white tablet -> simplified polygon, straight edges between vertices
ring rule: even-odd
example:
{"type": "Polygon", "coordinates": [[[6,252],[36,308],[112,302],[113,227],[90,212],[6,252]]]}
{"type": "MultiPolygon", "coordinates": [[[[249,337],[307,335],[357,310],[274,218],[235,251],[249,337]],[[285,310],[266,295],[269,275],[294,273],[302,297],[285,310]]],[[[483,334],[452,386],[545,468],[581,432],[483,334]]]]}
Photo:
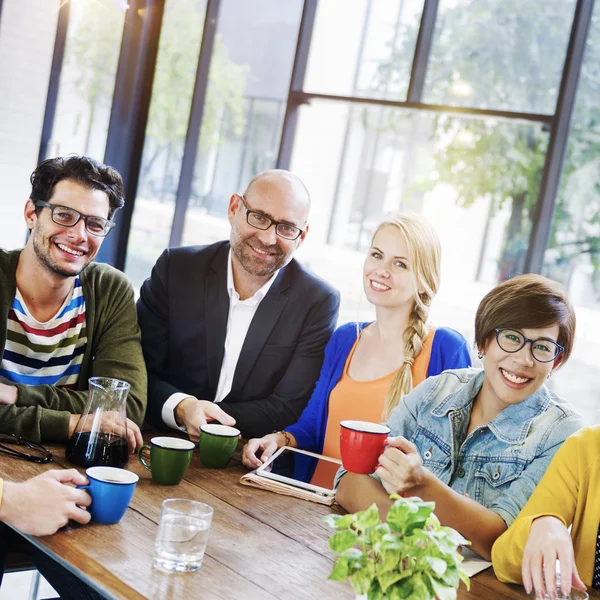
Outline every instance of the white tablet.
{"type": "Polygon", "coordinates": [[[284,483],[296,487],[314,492],[324,496],[335,497],[334,481],[335,475],[341,464],[340,460],[295,448],[284,446],[276,451],[271,458],[256,470],[257,475],[284,483]]]}

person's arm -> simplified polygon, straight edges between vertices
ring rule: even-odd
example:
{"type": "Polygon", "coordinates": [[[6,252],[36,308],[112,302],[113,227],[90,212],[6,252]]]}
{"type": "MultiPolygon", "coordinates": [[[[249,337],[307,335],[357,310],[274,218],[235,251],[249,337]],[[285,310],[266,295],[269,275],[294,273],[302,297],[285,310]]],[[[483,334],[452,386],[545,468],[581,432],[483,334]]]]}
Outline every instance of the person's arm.
{"type": "MultiPolygon", "coordinates": [[[[336,492],[336,502],[348,511],[353,512],[365,510],[375,501],[383,519],[386,515],[392,503],[377,474],[369,475],[363,475],[346,472],[341,466],[335,478],[336,492]]],[[[400,403],[393,411],[387,423],[390,430],[390,436],[402,436],[409,439],[417,429],[420,409],[424,409],[426,414],[430,409],[430,399],[435,398],[438,389],[442,383],[442,377],[433,377],[427,379],[410,393],[404,397],[400,403]]]]}
{"type": "MultiPolygon", "coordinates": [[[[96,275],[94,307],[88,306],[86,310],[94,312],[93,324],[86,319],[87,326],[95,327],[89,336],[93,342],[93,346],[88,373],[81,372],[80,377],[85,377],[85,388],[90,377],[100,376],[118,379],[128,382],[131,386],[127,400],[127,417],[139,425],[143,419],[146,406],[147,384],[146,370],[140,343],[140,331],[137,321],[133,288],[123,274],[112,269],[96,275]]],[[[18,392],[17,406],[38,406],[58,411],[66,411],[73,414],[80,414],[87,403],[88,390],[76,391],[51,385],[30,386],[17,384],[18,392]]],[[[93,298],[86,298],[86,305],[91,302],[93,298]]]]}
{"type": "MultiPolygon", "coordinates": [[[[540,558],[548,551],[558,557],[561,549],[572,549],[572,543],[566,528],[572,523],[577,507],[577,499],[581,482],[582,453],[589,452],[584,446],[586,430],[566,440],[557,453],[523,509],[509,528],[495,543],[492,550],[492,560],[495,573],[499,580],[508,583],[523,583],[525,549],[528,547],[528,559],[526,571],[530,586],[535,578],[538,582],[542,579],[540,558]],[[530,540],[531,525],[538,519],[547,526],[530,540]],[[555,521],[541,520],[545,517],[551,517],[555,521]]],[[[574,566],[572,559],[561,565],[561,572],[574,566]]]]}
{"type": "Polygon", "coordinates": [[[428,376],[435,376],[448,369],[460,369],[467,368],[472,366],[471,353],[469,345],[464,337],[459,332],[446,327],[436,330],[434,338],[430,362],[428,372],[428,376]]]}
{"type": "Polygon", "coordinates": [[[244,402],[219,402],[222,409],[236,420],[236,425],[241,431],[243,437],[257,438],[276,430],[282,430],[297,420],[312,394],[323,360],[324,349],[335,328],[339,307],[339,294],[335,292],[328,295],[320,304],[315,306],[306,319],[302,334],[296,345],[295,351],[287,368],[279,383],[267,398],[244,402]]]}
{"type": "Polygon", "coordinates": [[[340,345],[347,336],[347,326],[344,326],[333,333],[325,349],[325,355],[321,372],[310,399],[297,422],[285,428],[284,432],[276,432],[257,438],[250,439],[244,447],[242,455],[243,464],[249,468],[257,468],[272,456],[275,451],[285,445],[314,452],[319,452],[321,447],[317,438],[317,425],[319,417],[326,408],[328,402],[332,376],[336,365],[341,360],[345,360],[345,356],[341,359],[338,355],[340,351],[340,345]]]}
{"type": "Polygon", "coordinates": [[[472,549],[484,558],[490,559],[492,545],[498,536],[506,530],[506,524],[498,514],[465,496],[459,494],[443,483],[423,465],[416,446],[403,437],[389,439],[388,447],[380,458],[380,465],[375,472],[381,480],[381,484],[369,476],[348,474],[341,479],[336,496],[339,503],[350,511],[363,510],[373,503],[377,503],[381,515],[385,516],[391,505],[389,495],[394,493],[420,497],[425,501],[434,501],[436,505],[435,514],[443,525],[451,526],[472,542],[472,549]]]}
{"type": "MultiPolygon", "coordinates": [[[[96,314],[94,320],[96,329],[93,333],[94,353],[88,373],[81,373],[80,377],[88,378],[95,376],[110,377],[127,381],[131,386],[127,400],[127,415],[137,426],[141,424],[145,412],[147,388],[146,372],[140,345],[140,334],[136,315],[133,291],[129,283],[122,274],[112,271],[101,274],[95,292],[111,300],[104,302],[100,313],[96,314]]],[[[16,405],[0,407],[0,431],[18,434],[32,441],[64,442],[68,438],[71,415],[83,413],[89,395],[87,390],[78,391],[52,385],[27,386],[17,383],[18,397],[16,405]]],[[[95,311],[100,310],[101,304],[96,300],[95,311]]]]}
{"type": "Polygon", "coordinates": [[[170,250],[168,249],[162,253],[152,270],[151,276],[145,281],[140,290],[140,296],[137,303],[137,312],[142,334],[142,347],[148,373],[148,392],[147,421],[158,427],[164,427],[165,422],[162,413],[165,402],[174,396],[178,396],[177,402],[171,403],[172,421],[176,418],[174,412],[180,402],[185,398],[195,399],[189,395],[189,390],[183,390],[164,379],[163,374],[167,369],[169,358],[169,302],[168,289],[170,250]]]}
{"type": "Polygon", "coordinates": [[[89,523],[90,513],[82,508],[91,505],[91,497],[83,490],[77,489],[72,485],[84,485],[88,483],[87,479],[73,468],[68,470],[51,470],[22,483],[4,482],[1,498],[0,511],[0,519],[25,533],[37,536],[50,535],[67,524],[70,519],[82,524],[89,523]]]}

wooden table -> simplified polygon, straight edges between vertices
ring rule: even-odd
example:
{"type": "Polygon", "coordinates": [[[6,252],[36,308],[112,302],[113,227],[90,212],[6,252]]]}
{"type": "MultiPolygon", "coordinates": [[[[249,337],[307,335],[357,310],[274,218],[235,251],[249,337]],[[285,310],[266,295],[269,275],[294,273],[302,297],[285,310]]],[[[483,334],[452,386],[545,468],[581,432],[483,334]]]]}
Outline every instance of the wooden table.
{"type": "MultiPolygon", "coordinates": [[[[38,538],[24,536],[61,564],[79,576],[108,598],[150,599],[276,599],[351,599],[355,597],[349,585],[327,580],[334,560],[327,543],[331,531],[321,522],[321,517],[338,508],[332,508],[239,485],[239,478],[246,471],[235,458],[226,470],[203,469],[197,451],[183,482],[177,486],[162,486],[152,483],[150,475],[135,458],[131,457],[127,468],[141,476],[131,506],[120,523],[112,526],[94,524],[68,526],[53,536],[38,538]],[[173,497],[195,499],[214,507],[214,518],[203,566],[195,573],[166,573],[152,567],[154,543],[162,500],[173,497]]],[[[461,584],[460,600],[529,598],[521,587],[501,584],[489,569],[472,578],[470,594],[461,584]]],[[[49,468],[72,467],[65,459],[63,447],[51,447],[56,461],[50,465],[38,465],[0,455],[0,477],[20,482],[49,468]]]]}

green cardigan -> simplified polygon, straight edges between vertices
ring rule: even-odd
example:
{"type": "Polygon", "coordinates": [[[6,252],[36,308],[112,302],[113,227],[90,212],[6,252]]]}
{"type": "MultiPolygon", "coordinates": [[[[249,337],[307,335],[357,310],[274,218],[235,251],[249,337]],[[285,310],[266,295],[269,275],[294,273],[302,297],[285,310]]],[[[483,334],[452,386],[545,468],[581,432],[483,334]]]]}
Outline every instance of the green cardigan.
{"type": "MultiPolygon", "coordinates": [[[[147,376],[140,343],[140,331],[137,320],[133,289],[123,273],[106,264],[92,263],[79,275],[86,304],[86,320],[87,342],[76,391],[50,385],[29,386],[18,384],[18,402],[12,406],[0,406],[0,432],[19,435],[31,441],[66,442],[68,438],[68,427],[71,414],[82,414],[87,401],[88,378],[95,376],[112,377],[129,382],[131,387],[127,402],[127,416],[139,425],[144,417],[147,400],[147,376]]],[[[6,340],[8,313],[16,292],[16,271],[20,250],[7,252],[0,249],[0,347],[3,351],[6,340]]]]}

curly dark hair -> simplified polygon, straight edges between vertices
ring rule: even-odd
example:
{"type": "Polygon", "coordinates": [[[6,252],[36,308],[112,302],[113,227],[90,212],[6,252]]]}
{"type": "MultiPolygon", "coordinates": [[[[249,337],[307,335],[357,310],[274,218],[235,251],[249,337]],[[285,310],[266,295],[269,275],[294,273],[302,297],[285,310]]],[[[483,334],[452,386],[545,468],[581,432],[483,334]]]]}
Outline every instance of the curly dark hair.
{"type": "MultiPolygon", "coordinates": [[[[30,197],[33,202],[40,201],[48,202],[52,194],[54,186],[62,180],[72,180],[87,188],[101,190],[107,194],[109,201],[109,214],[107,218],[111,219],[115,212],[124,206],[124,190],[122,177],[115,169],[89,157],[77,155],[72,155],[65,157],[60,157],[48,159],[39,164],[30,177],[32,188],[30,197]]],[[[41,208],[36,207],[38,215],[41,208]]]]}

